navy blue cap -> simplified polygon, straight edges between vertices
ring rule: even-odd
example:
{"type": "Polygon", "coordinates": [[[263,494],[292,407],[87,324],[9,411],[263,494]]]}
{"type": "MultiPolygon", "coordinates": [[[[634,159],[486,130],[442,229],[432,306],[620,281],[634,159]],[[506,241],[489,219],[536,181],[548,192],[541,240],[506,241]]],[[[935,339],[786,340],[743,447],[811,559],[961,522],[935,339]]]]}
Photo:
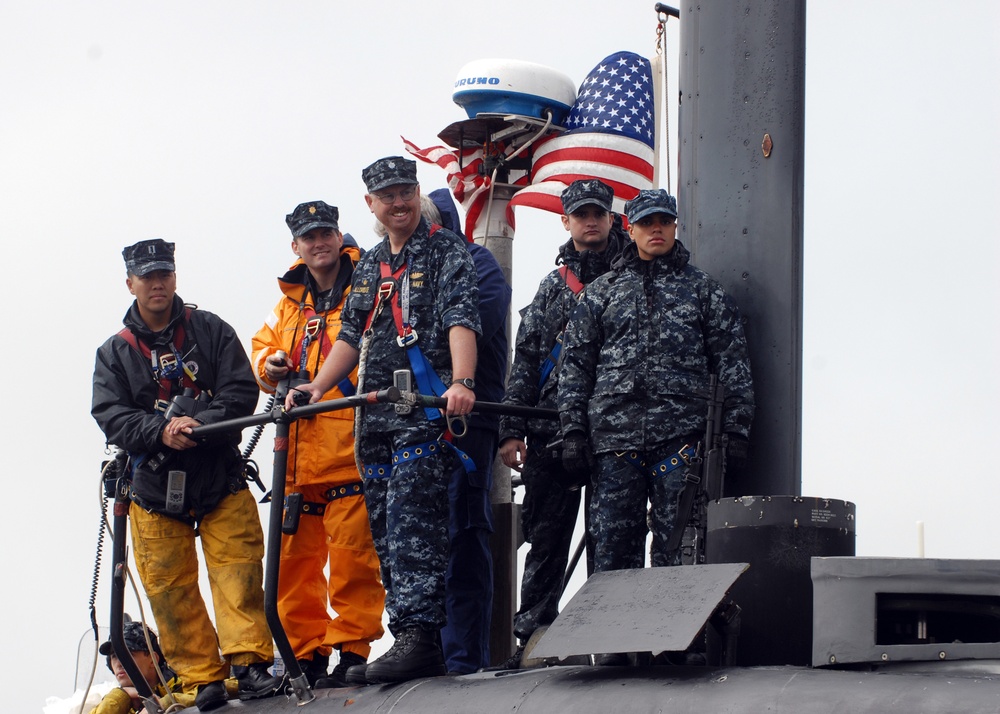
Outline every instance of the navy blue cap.
{"type": "MultiPolygon", "coordinates": [[[[143,627],[141,623],[136,621],[128,621],[123,624],[123,639],[130,652],[149,652],[143,631],[143,627]]],[[[161,659],[163,658],[159,645],[157,636],[153,630],[147,628],[154,652],[160,655],[161,659]]],[[[113,651],[110,639],[100,645],[99,650],[100,654],[105,655],[110,655],[113,651]]]]}
{"type": "Polygon", "coordinates": [[[339,232],[339,208],[331,206],[322,201],[313,201],[299,204],[291,214],[286,215],[286,224],[291,231],[293,236],[297,238],[316,228],[330,228],[339,232]]]}
{"type": "Polygon", "coordinates": [[[625,213],[630,224],[655,213],[664,213],[676,218],[678,215],[676,198],[663,189],[641,190],[637,196],[625,204],[625,213]]]}
{"type": "Polygon", "coordinates": [[[608,212],[612,211],[613,188],[597,179],[575,180],[561,193],[561,199],[565,215],[570,214],[586,205],[596,205],[608,212]]]}
{"type": "Polygon", "coordinates": [[[413,185],[418,183],[417,176],[416,162],[399,156],[393,156],[380,159],[362,170],[362,178],[369,194],[394,185],[413,185]]]}
{"type": "Polygon", "coordinates": [[[131,246],[125,248],[122,252],[128,273],[133,274],[140,277],[157,270],[175,271],[174,254],[175,244],[158,239],[141,241],[131,246]]]}

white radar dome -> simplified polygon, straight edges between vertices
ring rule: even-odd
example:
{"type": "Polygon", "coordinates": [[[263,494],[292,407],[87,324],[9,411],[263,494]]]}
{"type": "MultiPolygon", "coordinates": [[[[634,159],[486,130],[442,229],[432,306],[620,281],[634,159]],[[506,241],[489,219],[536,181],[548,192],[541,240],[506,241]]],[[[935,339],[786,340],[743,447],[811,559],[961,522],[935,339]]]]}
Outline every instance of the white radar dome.
{"type": "Polygon", "coordinates": [[[551,112],[553,123],[561,124],[576,99],[576,89],[571,79],[565,74],[536,63],[506,59],[481,59],[467,64],[460,69],[454,85],[453,101],[465,109],[470,120],[481,114],[513,114],[545,119],[547,112],[551,112]]]}

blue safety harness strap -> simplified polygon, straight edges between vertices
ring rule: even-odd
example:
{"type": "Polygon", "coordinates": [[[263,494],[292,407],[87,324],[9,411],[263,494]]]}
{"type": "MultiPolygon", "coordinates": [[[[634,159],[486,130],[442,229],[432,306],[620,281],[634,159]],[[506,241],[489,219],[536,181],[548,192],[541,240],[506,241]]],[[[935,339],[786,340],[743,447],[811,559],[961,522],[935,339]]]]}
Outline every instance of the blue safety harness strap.
{"type": "MultiPolygon", "coordinates": [[[[442,398],[447,389],[414,340],[405,348],[420,394],[432,394],[442,398]]],[[[442,414],[440,409],[429,407],[424,407],[425,415],[430,420],[440,419],[442,414]]]]}
{"type": "Polygon", "coordinates": [[[391,474],[391,469],[400,464],[410,462],[440,453],[445,449],[450,449],[458,458],[463,468],[468,474],[477,471],[476,463],[469,455],[449,441],[440,439],[401,448],[392,453],[392,464],[371,464],[364,467],[363,475],[367,478],[388,478],[391,474]]]}
{"type": "Polygon", "coordinates": [[[654,465],[651,470],[654,478],[662,477],[683,465],[687,465],[693,462],[697,455],[697,448],[687,444],[676,452],[654,465]]]}
{"type": "Polygon", "coordinates": [[[615,452],[617,456],[624,459],[641,472],[650,474],[653,479],[663,477],[683,465],[689,464],[695,461],[697,456],[697,447],[686,444],[681,449],[650,467],[637,451],[631,451],[615,452]]]}
{"type": "Polygon", "coordinates": [[[477,470],[473,460],[466,453],[450,442],[442,439],[436,441],[432,441],[405,447],[392,453],[392,463],[394,467],[399,464],[412,461],[439,453],[446,448],[450,449],[455,453],[466,472],[470,473],[477,470]]]}
{"type": "Polygon", "coordinates": [[[344,397],[354,396],[356,393],[356,385],[348,378],[344,378],[337,385],[344,397]]]}
{"type": "Polygon", "coordinates": [[[564,332],[560,331],[556,337],[556,340],[550,352],[542,366],[540,373],[538,384],[539,391],[544,386],[558,362],[562,347],[562,340],[564,332]]]}
{"type": "Polygon", "coordinates": [[[324,497],[331,502],[343,498],[351,496],[364,494],[364,483],[361,481],[357,481],[332,487],[324,492],[324,497]]]}
{"type": "Polygon", "coordinates": [[[388,478],[391,474],[392,464],[386,463],[381,463],[375,464],[366,465],[363,470],[363,476],[366,478],[388,478]]]}

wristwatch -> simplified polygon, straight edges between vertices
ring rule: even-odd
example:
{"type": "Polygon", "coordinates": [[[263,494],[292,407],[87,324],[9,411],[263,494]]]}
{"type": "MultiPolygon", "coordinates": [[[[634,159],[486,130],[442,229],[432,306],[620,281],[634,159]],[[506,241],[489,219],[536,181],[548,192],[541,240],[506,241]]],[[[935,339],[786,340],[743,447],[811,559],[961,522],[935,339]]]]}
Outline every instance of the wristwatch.
{"type": "Polygon", "coordinates": [[[452,380],[452,384],[459,384],[465,387],[470,390],[475,390],[475,383],[474,379],[470,378],[464,378],[462,379],[456,379],[452,380]]]}

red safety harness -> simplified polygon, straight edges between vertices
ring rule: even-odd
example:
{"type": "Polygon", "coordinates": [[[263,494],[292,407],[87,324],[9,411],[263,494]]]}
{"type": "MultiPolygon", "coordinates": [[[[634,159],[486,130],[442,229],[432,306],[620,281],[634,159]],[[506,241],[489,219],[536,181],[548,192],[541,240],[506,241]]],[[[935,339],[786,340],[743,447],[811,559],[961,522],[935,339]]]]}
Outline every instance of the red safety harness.
{"type": "MultiPolygon", "coordinates": [[[[409,281],[408,264],[404,262],[396,271],[392,271],[390,265],[383,261],[380,265],[380,280],[374,305],[368,316],[365,328],[366,335],[371,336],[371,326],[383,310],[386,303],[390,305],[397,334],[397,344],[405,350],[420,393],[442,397],[447,389],[418,345],[418,335],[409,322],[409,281]]],[[[441,410],[425,407],[425,413],[428,419],[433,420],[440,418],[441,410]]],[[[442,226],[432,223],[428,234],[433,236],[442,226]]]]}

